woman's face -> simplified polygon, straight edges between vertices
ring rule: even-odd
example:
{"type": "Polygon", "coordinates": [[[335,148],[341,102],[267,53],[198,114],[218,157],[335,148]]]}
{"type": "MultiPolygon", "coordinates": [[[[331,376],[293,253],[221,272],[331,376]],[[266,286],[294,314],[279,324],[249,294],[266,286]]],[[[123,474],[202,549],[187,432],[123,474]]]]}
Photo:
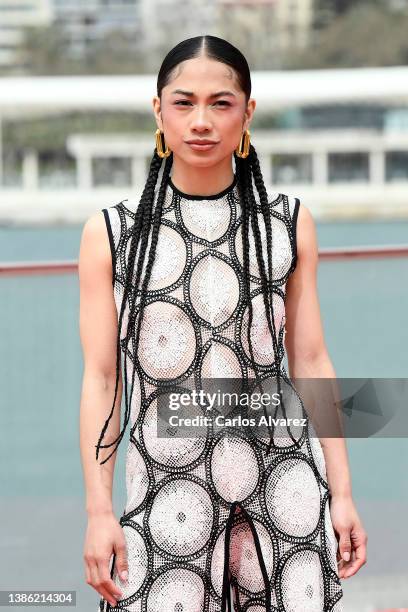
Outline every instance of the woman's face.
{"type": "Polygon", "coordinates": [[[232,155],[233,150],[239,145],[242,134],[249,126],[255,107],[255,100],[250,99],[246,106],[245,95],[239,88],[234,71],[224,63],[204,57],[200,57],[185,61],[176,67],[175,76],[167,86],[163,88],[161,106],[159,97],[155,96],[153,102],[157,125],[164,133],[165,142],[173,152],[174,156],[179,156],[186,164],[202,167],[207,167],[217,164],[221,160],[232,155]],[[217,142],[214,146],[206,150],[196,150],[186,142],[193,139],[208,139],[217,142]]]}

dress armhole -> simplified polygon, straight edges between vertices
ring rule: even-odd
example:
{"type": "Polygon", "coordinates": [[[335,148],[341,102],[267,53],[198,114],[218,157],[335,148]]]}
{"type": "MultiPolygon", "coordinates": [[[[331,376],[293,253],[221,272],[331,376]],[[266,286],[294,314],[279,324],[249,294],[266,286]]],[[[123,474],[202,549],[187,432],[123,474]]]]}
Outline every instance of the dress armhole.
{"type": "Polygon", "coordinates": [[[297,221],[300,203],[300,199],[295,196],[295,201],[291,224],[292,230],[293,241],[293,245],[294,259],[293,268],[295,268],[297,263],[297,221]]]}
{"type": "Polygon", "coordinates": [[[116,285],[115,284],[116,264],[116,253],[114,240],[112,228],[108,210],[106,208],[101,211],[103,212],[107,230],[109,241],[111,254],[112,268],[112,286],[116,285]]]}

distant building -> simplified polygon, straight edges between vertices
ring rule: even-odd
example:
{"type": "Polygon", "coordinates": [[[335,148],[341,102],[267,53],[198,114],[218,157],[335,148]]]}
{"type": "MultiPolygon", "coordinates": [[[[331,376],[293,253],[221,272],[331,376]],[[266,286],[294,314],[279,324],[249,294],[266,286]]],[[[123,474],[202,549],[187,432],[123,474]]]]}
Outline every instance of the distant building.
{"type": "Polygon", "coordinates": [[[143,0],[85,0],[52,0],[55,23],[63,26],[66,32],[70,51],[73,57],[80,57],[85,54],[89,46],[96,41],[103,39],[106,34],[114,30],[118,30],[140,35],[142,28],[142,16],[143,0]]]}
{"type": "Polygon", "coordinates": [[[284,50],[293,46],[299,48],[304,48],[308,46],[310,40],[313,17],[314,0],[280,0],[276,2],[276,17],[278,25],[280,49],[284,50]]]}
{"type": "Polygon", "coordinates": [[[140,51],[149,61],[150,67],[156,66],[171,47],[186,38],[204,34],[212,34],[225,38],[244,50],[251,64],[266,61],[265,69],[278,68],[282,65],[282,56],[288,48],[303,48],[308,47],[313,20],[314,0],[189,0],[188,4],[181,0],[0,0],[0,67],[3,71],[23,72],[24,66],[19,66],[18,49],[23,37],[24,28],[28,26],[43,26],[55,24],[63,27],[67,53],[74,59],[81,59],[96,42],[101,41],[111,32],[116,31],[128,36],[136,53],[140,51]]]}
{"type": "Polygon", "coordinates": [[[0,0],[0,68],[4,74],[9,70],[15,72],[19,67],[19,63],[18,52],[23,36],[24,29],[29,26],[33,27],[47,25],[52,21],[52,0],[0,0]]]}

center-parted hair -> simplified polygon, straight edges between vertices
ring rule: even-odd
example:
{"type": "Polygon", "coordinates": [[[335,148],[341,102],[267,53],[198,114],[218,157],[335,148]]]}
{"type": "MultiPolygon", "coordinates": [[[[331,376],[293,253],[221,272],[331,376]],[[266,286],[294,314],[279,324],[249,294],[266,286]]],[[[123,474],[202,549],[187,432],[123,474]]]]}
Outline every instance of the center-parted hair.
{"type": "MultiPolygon", "coordinates": [[[[101,463],[105,463],[115,452],[125,432],[130,416],[130,404],[134,387],[135,367],[132,375],[130,396],[128,390],[127,358],[124,359],[124,373],[125,413],[123,426],[118,436],[110,444],[101,444],[116,404],[121,363],[121,334],[126,303],[130,303],[124,350],[127,355],[129,340],[133,341],[135,354],[138,347],[148,285],[154,261],[164,201],[173,160],[173,153],[163,160],[155,148],[151,161],[148,176],[136,211],[130,239],[130,247],[127,262],[125,286],[118,321],[116,376],[115,390],[111,411],[102,428],[96,449],[96,460],[99,456],[99,449],[114,446],[113,451],[101,463]],[[164,161],[164,165],[155,207],[156,184],[164,161]],[[150,238],[150,250],[146,252],[150,238]]],[[[255,148],[251,143],[248,158],[239,158],[234,150],[235,170],[242,209],[243,271],[244,282],[243,299],[249,307],[249,322],[247,328],[247,339],[256,378],[262,390],[261,382],[257,375],[258,367],[254,359],[250,334],[253,318],[253,309],[250,294],[249,245],[249,227],[252,227],[268,327],[272,338],[278,390],[284,416],[285,412],[280,383],[280,358],[273,312],[272,295],[272,242],[273,238],[268,197],[255,148]],[[257,188],[266,230],[267,246],[267,262],[264,261],[253,184],[257,188]]],[[[184,40],[174,47],[164,58],[157,78],[157,95],[161,97],[162,90],[171,80],[178,65],[183,61],[202,56],[224,63],[234,70],[239,86],[245,94],[246,104],[251,96],[251,80],[249,66],[243,54],[228,41],[211,35],[203,35],[184,40]]],[[[273,435],[273,425],[269,447],[274,446],[273,435]]],[[[289,427],[289,433],[294,443],[298,445],[289,427]]]]}

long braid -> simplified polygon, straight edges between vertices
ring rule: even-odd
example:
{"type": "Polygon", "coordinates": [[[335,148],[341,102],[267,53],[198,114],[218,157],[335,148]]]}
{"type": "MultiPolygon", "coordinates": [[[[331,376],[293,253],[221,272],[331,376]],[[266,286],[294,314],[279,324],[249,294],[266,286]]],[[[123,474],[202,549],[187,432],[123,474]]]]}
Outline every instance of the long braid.
{"type": "MultiPolygon", "coordinates": [[[[102,445],[100,443],[104,436],[114,410],[117,394],[119,380],[119,376],[121,349],[121,333],[126,303],[132,301],[131,291],[132,279],[134,268],[134,263],[137,246],[139,242],[144,216],[144,210],[147,202],[142,200],[136,210],[134,222],[131,231],[130,246],[126,270],[126,276],[124,286],[124,291],[119,318],[118,327],[117,344],[116,367],[116,378],[114,399],[111,411],[102,429],[96,448],[96,457],[98,460],[100,448],[107,448],[111,446],[118,440],[120,435],[109,444],[102,445]]],[[[111,457],[110,456],[102,462],[101,465],[111,457]]],[[[126,356],[125,358],[125,374],[126,372],[126,356]]],[[[127,333],[130,326],[128,321],[127,333]]]]}
{"type": "MultiPolygon", "coordinates": [[[[278,390],[284,418],[287,417],[280,381],[281,376],[280,369],[280,363],[281,357],[278,353],[278,348],[273,307],[273,291],[272,240],[273,235],[271,223],[270,208],[268,200],[268,195],[264,183],[257,154],[255,149],[251,144],[250,149],[251,155],[248,157],[261,205],[261,209],[265,223],[267,242],[268,271],[269,279],[262,279],[265,273],[263,264],[260,269],[261,281],[264,288],[264,302],[270,331],[271,331],[270,318],[271,318],[273,331],[272,336],[274,349],[278,390]],[[267,300],[270,301],[271,317],[268,316],[267,300]]],[[[259,259],[263,261],[261,239],[260,241],[259,227],[256,220],[256,225],[258,229],[254,231],[256,248],[260,253],[259,259]]],[[[294,438],[290,426],[288,431],[292,440],[299,449],[299,442],[294,438]]],[[[271,446],[275,446],[272,434],[268,448],[268,452],[270,452],[271,446]]],[[[275,427],[272,423],[273,431],[275,427]]],[[[255,200],[253,204],[255,208],[255,200]]]]}
{"type": "MultiPolygon", "coordinates": [[[[256,253],[262,288],[262,293],[269,330],[272,338],[275,359],[274,362],[277,367],[277,371],[278,389],[284,415],[286,414],[280,387],[280,374],[279,369],[280,359],[275,326],[273,307],[273,296],[272,291],[268,287],[268,281],[265,271],[265,266],[263,258],[262,245],[255,199],[252,186],[252,181],[251,172],[253,169],[252,163],[253,156],[258,162],[254,147],[250,144],[250,154],[248,157],[248,163],[244,164],[247,179],[246,181],[247,189],[246,193],[250,201],[251,221],[255,244],[256,253]]],[[[268,206],[268,199],[260,171],[258,172],[256,186],[261,182],[261,192],[263,186],[264,200],[268,206]]],[[[271,258],[272,248],[271,243],[268,246],[268,265],[270,273],[270,279],[272,278],[272,260],[271,258]]],[[[268,452],[270,452],[271,446],[275,446],[273,438],[274,430],[274,423],[271,431],[268,419],[267,421],[270,437],[270,441],[268,447],[268,452]]],[[[267,219],[266,223],[270,226],[270,219],[264,205],[261,210],[267,219]]],[[[246,251],[250,248],[247,240],[247,232],[245,232],[245,240],[244,244],[246,251]]],[[[252,321],[251,313],[250,312],[248,331],[249,331],[252,321]]],[[[259,384],[262,394],[263,390],[261,379],[259,379],[259,384]]],[[[265,417],[267,418],[265,406],[263,405],[265,417]]],[[[249,270],[246,268],[245,275],[249,275],[249,270]]],[[[292,440],[297,443],[290,432],[292,440]]],[[[251,356],[253,362],[253,354],[251,350],[251,356]]],[[[270,280],[270,286],[272,287],[272,281],[270,280]]],[[[252,299],[249,304],[252,306],[252,299]]]]}
{"type": "MultiPolygon", "coordinates": [[[[128,377],[127,370],[127,355],[129,339],[134,337],[134,329],[136,305],[136,297],[139,292],[139,285],[144,263],[147,243],[151,226],[153,204],[155,196],[155,188],[162,162],[155,149],[151,162],[147,180],[135,214],[135,220],[131,230],[130,246],[126,269],[126,278],[119,319],[119,331],[117,339],[117,358],[115,392],[113,404],[110,414],[106,420],[96,446],[96,456],[98,460],[99,448],[107,448],[116,443],[114,450],[101,464],[105,463],[116,450],[124,434],[130,415],[130,404],[133,390],[135,367],[133,371],[131,393],[129,402],[127,384],[128,377]],[[119,377],[120,363],[120,341],[123,318],[127,300],[130,304],[124,351],[125,407],[125,415],[123,427],[119,435],[109,444],[104,445],[100,443],[103,438],[113,413],[116,401],[119,377]],[[139,256],[137,266],[136,275],[134,275],[135,261],[137,250],[139,256]]],[[[161,211],[164,198],[164,192],[163,185],[167,182],[167,178],[172,162],[172,154],[166,161],[165,169],[166,175],[160,190],[157,206],[161,211]]],[[[156,213],[152,242],[148,260],[153,260],[157,241],[157,233],[161,218],[156,213]]],[[[146,289],[149,278],[145,278],[141,292],[140,309],[143,312],[146,289]]],[[[140,325],[139,324],[137,336],[133,348],[135,357],[139,340],[140,325]]],[[[151,265],[148,272],[150,277],[151,265]]]]}
{"type": "MultiPolygon", "coordinates": [[[[136,360],[136,355],[139,344],[141,326],[143,320],[147,289],[153,267],[158,239],[164,200],[170,171],[173,160],[172,153],[166,160],[163,172],[161,184],[159,190],[155,209],[153,219],[152,236],[147,265],[142,287],[138,323],[134,344],[134,354],[136,360]]],[[[134,366],[133,370],[131,392],[130,396],[132,399],[136,369],[134,366]]]]}
{"type": "MultiPolygon", "coordinates": [[[[156,184],[161,165],[161,159],[155,154],[152,160],[151,169],[141,199],[142,214],[143,218],[141,235],[141,239],[136,245],[136,242],[131,243],[130,249],[135,251],[135,256],[139,248],[139,255],[134,284],[134,291],[131,297],[129,320],[125,342],[125,355],[126,357],[130,338],[132,342],[134,360],[136,360],[137,345],[134,341],[134,329],[136,317],[137,299],[137,295],[140,293],[139,286],[142,276],[145,257],[151,226],[152,214],[152,210],[154,202],[156,184]]],[[[130,397],[128,395],[128,387],[127,358],[125,357],[125,378],[126,383],[125,388],[125,412],[124,423],[117,446],[123,437],[131,411],[131,404],[136,366],[132,370],[132,383],[130,397]]],[[[144,304],[141,298],[139,307],[143,310],[144,304]]],[[[131,260],[134,261],[134,255],[131,260]]]]}
{"type": "MultiPolygon", "coordinates": [[[[272,295],[268,288],[268,283],[265,270],[265,263],[263,259],[262,243],[259,226],[258,216],[256,208],[256,203],[253,191],[252,182],[252,171],[251,158],[255,148],[251,145],[247,168],[248,179],[250,186],[248,193],[250,199],[252,212],[251,219],[252,230],[254,238],[255,248],[262,289],[262,293],[266,316],[269,329],[273,341],[274,359],[274,363],[276,364],[278,349],[276,338],[276,333],[274,321],[272,301],[272,295]],[[272,311],[272,318],[269,308],[270,307],[272,311]]],[[[274,426],[272,426],[272,432],[269,428],[269,421],[267,421],[270,434],[270,441],[273,441],[274,426]]],[[[260,389],[263,394],[262,382],[260,378],[260,389]]],[[[267,418],[265,405],[264,412],[267,418]]],[[[271,450],[269,445],[268,450],[271,450]]]]}
{"type": "MultiPolygon", "coordinates": [[[[269,210],[268,195],[263,180],[256,151],[251,144],[251,156],[249,161],[261,204],[261,209],[266,229],[268,266],[268,279],[269,285],[264,293],[265,312],[269,313],[269,309],[265,302],[270,300],[270,306],[272,314],[272,338],[275,362],[278,360],[277,367],[277,373],[278,391],[284,411],[283,400],[281,393],[279,376],[280,362],[278,354],[275,323],[275,319],[273,307],[273,279],[272,256],[272,233],[271,220],[269,214],[269,210]]],[[[272,431],[270,438],[267,452],[269,453],[272,446],[275,448],[274,436],[275,430],[275,425],[272,421],[272,431]]],[[[259,235],[255,237],[255,244],[258,253],[259,235]]],[[[264,273],[264,268],[259,268],[261,279],[264,273]]],[[[271,331],[271,322],[267,314],[269,330],[271,331]]],[[[276,418],[277,407],[275,410],[274,419],[276,418]]],[[[262,282],[263,287],[266,285],[262,282]]]]}
{"type": "Polygon", "coordinates": [[[236,168],[237,182],[241,198],[242,216],[242,222],[241,226],[242,232],[243,256],[244,296],[244,303],[248,303],[249,315],[249,321],[247,327],[247,341],[250,352],[252,365],[256,380],[257,376],[257,366],[254,357],[250,336],[250,332],[253,316],[253,309],[252,302],[250,298],[250,286],[249,263],[249,227],[250,207],[247,194],[247,175],[245,170],[246,165],[240,158],[236,157],[236,168]]]}
{"type": "MultiPolygon", "coordinates": [[[[250,166],[248,162],[248,158],[244,159],[240,158],[234,153],[235,159],[237,176],[239,185],[242,205],[242,227],[243,249],[243,269],[245,293],[244,299],[248,306],[248,314],[249,316],[247,326],[247,341],[250,352],[252,365],[255,375],[255,384],[259,384],[262,394],[263,389],[260,377],[258,377],[258,367],[254,358],[250,332],[252,326],[253,316],[253,306],[251,297],[250,284],[249,253],[249,221],[253,219],[254,213],[253,198],[251,198],[251,192],[253,194],[251,179],[250,166]]],[[[265,405],[262,404],[266,420],[267,416],[265,405]]],[[[269,423],[267,419],[268,428],[269,428],[269,423]]]]}

